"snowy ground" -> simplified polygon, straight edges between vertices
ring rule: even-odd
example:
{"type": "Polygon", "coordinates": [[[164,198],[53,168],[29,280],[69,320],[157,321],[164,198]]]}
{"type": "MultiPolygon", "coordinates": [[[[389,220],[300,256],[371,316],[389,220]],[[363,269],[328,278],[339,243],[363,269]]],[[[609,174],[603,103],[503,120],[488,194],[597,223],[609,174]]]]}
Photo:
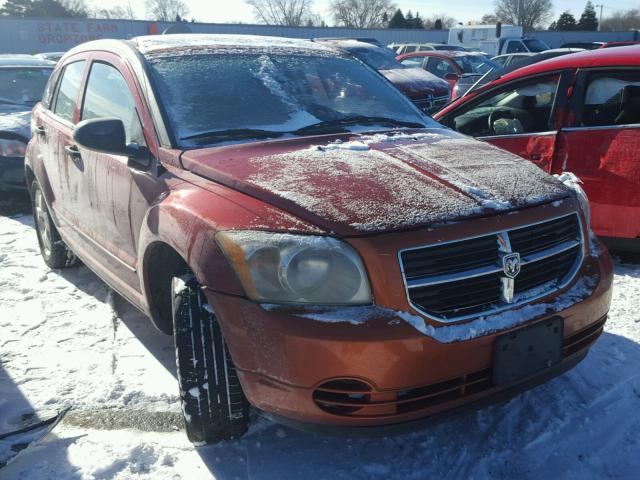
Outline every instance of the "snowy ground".
{"type": "Polygon", "coordinates": [[[574,370],[503,405],[494,406],[430,429],[400,436],[351,439],[316,436],[258,420],[243,439],[194,449],[181,429],[171,339],[156,332],[142,315],[111,291],[85,267],[62,271],[49,271],[40,258],[30,216],[0,217],[0,466],[0,479],[98,479],[117,478],[182,479],[393,478],[640,478],[640,264],[617,262],[614,301],[606,331],[585,361],[574,370]],[[71,410],[51,432],[42,429],[2,439],[2,433],[13,431],[37,419],[49,417],[70,406],[71,410]],[[40,440],[15,454],[39,436],[40,440]]]}

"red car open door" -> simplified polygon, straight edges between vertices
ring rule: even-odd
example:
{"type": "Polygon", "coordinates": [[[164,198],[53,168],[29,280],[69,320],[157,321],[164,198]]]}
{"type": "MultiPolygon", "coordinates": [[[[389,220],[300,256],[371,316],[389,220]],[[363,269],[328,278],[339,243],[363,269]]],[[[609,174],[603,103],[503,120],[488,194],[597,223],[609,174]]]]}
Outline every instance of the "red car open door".
{"type": "Polygon", "coordinates": [[[556,159],[553,170],[557,172],[571,171],[582,180],[591,205],[591,226],[598,236],[634,239],[640,237],[640,70],[636,69],[586,69],[579,72],[574,93],[571,102],[575,120],[560,132],[556,159]]]}
{"type": "Polygon", "coordinates": [[[567,88],[572,74],[571,70],[560,73],[551,73],[505,83],[478,96],[460,108],[447,113],[440,121],[446,125],[462,133],[482,139],[531,161],[546,171],[551,171],[561,117],[565,109],[567,88]]]}

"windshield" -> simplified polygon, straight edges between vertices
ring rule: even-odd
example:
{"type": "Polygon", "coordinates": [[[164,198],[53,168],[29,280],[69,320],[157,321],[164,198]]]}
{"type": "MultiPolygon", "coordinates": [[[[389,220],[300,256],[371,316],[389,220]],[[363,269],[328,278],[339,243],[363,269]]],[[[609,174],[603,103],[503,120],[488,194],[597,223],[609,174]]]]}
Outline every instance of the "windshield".
{"type": "Polygon", "coordinates": [[[393,69],[406,68],[396,60],[394,53],[386,49],[380,48],[348,48],[347,51],[360,60],[376,70],[391,70],[393,69]]]}
{"type": "Polygon", "coordinates": [[[542,52],[550,49],[549,46],[544,43],[544,42],[537,39],[523,39],[523,41],[527,47],[530,52],[542,52]]]}
{"type": "MultiPolygon", "coordinates": [[[[283,53],[270,52],[251,54],[233,51],[212,53],[209,49],[204,53],[165,54],[148,57],[151,75],[166,112],[178,145],[185,148],[239,139],[273,138],[302,129],[315,125],[322,126],[325,134],[332,126],[331,122],[350,120],[350,127],[375,124],[366,117],[390,119],[379,124],[389,126],[391,121],[410,123],[419,126],[439,126],[435,122],[422,114],[402,95],[386,83],[382,77],[352,59],[331,54],[283,53]],[[356,117],[363,122],[352,122],[356,117]]],[[[345,131],[344,123],[333,128],[335,132],[345,131]]]]}
{"type": "Polygon", "coordinates": [[[492,61],[487,57],[480,55],[468,55],[464,56],[459,56],[453,58],[456,63],[462,70],[465,74],[484,74],[493,69],[500,69],[501,67],[496,63],[492,61]]]}
{"type": "Polygon", "coordinates": [[[41,100],[44,89],[52,70],[51,68],[33,67],[14,67],[4,68],[0,68],[0,103],[5,104],[33,107],[37,102],[41,100]]]}
{"type": "Polygon", "coordinates": [[[443,51],[443,50],[447,51],[465,51],[464,47],[445,44],[441,44],[443,45],[433,45],[434,50],[443,51]]]}

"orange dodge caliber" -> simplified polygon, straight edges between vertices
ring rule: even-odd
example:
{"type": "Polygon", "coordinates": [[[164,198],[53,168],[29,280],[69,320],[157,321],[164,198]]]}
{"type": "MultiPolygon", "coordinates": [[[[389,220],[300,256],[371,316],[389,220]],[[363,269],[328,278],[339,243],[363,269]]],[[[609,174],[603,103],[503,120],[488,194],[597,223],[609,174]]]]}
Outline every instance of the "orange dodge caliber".
{"type": "Polygon", "coordinates": [[[566,185],[524,159],[437,125],[372,69],[348,55],[311,41],[245,36],[171,35],[88,42],[70,51],[58,63],[41,102],[34,108],[31,138],[25,160],[41,252],[50,268],[72,267],[79,259],[175,339],[178,377],[187,433],[195,443],[239,436],[248,428],[250,405],[268,417],[303,428],[365,432],[401,426],[409,428],[496,400],[544,381],[576,365],[602,332],[611,299],[612,269],[610,257],[589,230],[587,198],[573,182],[566,185]]]}

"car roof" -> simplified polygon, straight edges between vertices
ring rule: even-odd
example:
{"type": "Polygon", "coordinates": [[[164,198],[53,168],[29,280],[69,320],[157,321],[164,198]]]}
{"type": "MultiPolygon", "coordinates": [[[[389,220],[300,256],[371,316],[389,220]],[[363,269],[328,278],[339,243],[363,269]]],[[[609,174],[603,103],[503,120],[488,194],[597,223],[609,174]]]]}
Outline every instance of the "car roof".
{"type": "Polygon", "coordinates": [[[515,78],[534,75],[548,71],[559,70],[567,68],[582,68],[602,66],[640,66],[640,45],[621,47],[611,49],[601,49],[586,51],[555,57],[529,66],[523,67],[507,74],[500,79],[501,82],[505,82],[515,78]]]}
{"type": "Polygon", "coordinates": [[[252,35],[193,34],[171,34],[167,35],[152,35],[136,37],[131,40],[142,54],[150,54],[161,51],[180,50],[191,47],[200,48],[212,47],[226,49],[244,49],[248,50],[269,48],[280,49],[295,49],[314,50],[328,52],[335,51],[319,42],[315,42],[305,39],[252,35]]]}
{"type": "Polygon", "coordinates": [[[0,67],[49,67],[53,68],[55,66],[55,62],[53,62],[25,54],[0,54],[0,67]]]}
{"type": "Polygon", "coordinates": [[[400,56],[404,58],[414,56],[429,56],[452,57],[477,56],[486,56],[486,54],[482,52],[476,52],[453,50],[436,50],[432,51],[424,51],[407,53],[400,56]]]}

